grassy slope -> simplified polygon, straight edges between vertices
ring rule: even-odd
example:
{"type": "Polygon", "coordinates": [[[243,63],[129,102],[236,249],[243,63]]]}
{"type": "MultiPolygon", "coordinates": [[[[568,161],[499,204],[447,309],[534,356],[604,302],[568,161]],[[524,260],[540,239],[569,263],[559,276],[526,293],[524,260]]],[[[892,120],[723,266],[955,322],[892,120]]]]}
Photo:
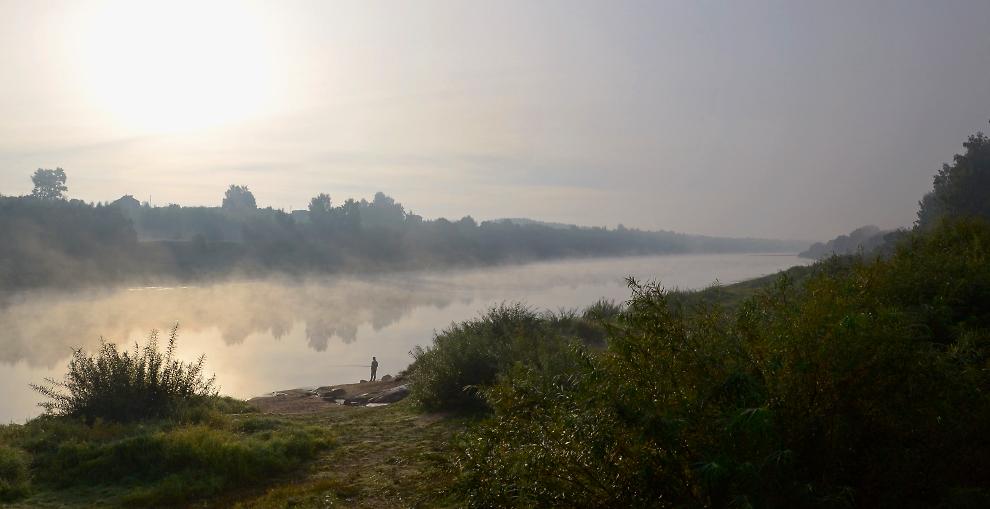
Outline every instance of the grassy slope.
{"type": "MultiPolygon", "coordinates": [[[[293,417],[309,424],[327,426],[336,431],[339,445],[313,464],[310,469],[263,492],[249,494],[238,501],[237,508],[270,508],[299,507],[304,508],[347,507],[405,508],[423,505],[425,497],[436,493],[447,485],[447,480],[431,467],[430,455],[442,451],[445,444],[462,424],[462,419],[423,415],[412,402],[408,399],[398,404],[382,407],[342,407],[323,412],[300,414],[293,417]]],[[[214,501],[214,508],[228,505],[222,501],[214,501]]]]}
{"type": "MultiPolygon", "coordinates": [[[[421,505],[418,501],[425,495],[437,493],[447,482],[430,467],[430,454],[439,450],[463,421],[455,418],[439,418],[422,414],[409,399],[398,404],[384,407],[338,407],[326,411],[281,416],[302,425],[314,425],[329,428],[336,438],[336,445],[306,466],[292,473],[271,479],[269,483],[236,491],[223,496],[188,504],[197,507],[283,508],[288,507],[310,508],[349,507],[404,508],[421,505]]],[[[61,489],[35,484],[34,493],[25,499],[2,505],[11,508],[40,508],[115,507],[126,505],[126,496],[141,486],[91,486],[61,489]]],[[[233,420],[253,417],[249,415],[231,416],[233,420]]]]}
{"type": "MultiPolygon", "coordinates": [[[[711,286],[698,291],[674,291],[670,293],[672,297],[688,306],[704,301],[711,302],[719,302],[723,309],[727,311],[733,311],[745,300],[768,286],[772,286],[781,276],[781,272],[725,286],[711,286]]],[[[814,269],[812,266],[795,266],[782,272],[784,273],[796,283],[801,281],[813,273],[814,269]]]]}

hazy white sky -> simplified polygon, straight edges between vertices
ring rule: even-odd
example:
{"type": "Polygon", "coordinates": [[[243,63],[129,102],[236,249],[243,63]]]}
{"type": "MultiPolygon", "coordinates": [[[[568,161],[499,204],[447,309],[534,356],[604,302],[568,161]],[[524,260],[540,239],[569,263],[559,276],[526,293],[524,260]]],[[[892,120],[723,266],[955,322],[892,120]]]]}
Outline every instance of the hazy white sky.
{"type": "Polygon", "coordinates": [[[910,225],[935,172],[961,150],[967,136],[990,127],[990,2],[467,2],[236,2],[170,1],[161,3],[122,1],[103,2],[0,2],[0,194],[25,194],[31,190],[30,174],[39,167],[66,169],[70,197],[102,201],[130,193],[155,204],[218,205],[228,184],[248,184],[262,206],[303,208],[318,192],[328,192],[337,203],[383,191],[424,217],[524,217],[589,225],[625,226],[715,235],[826,239],[870,223],[886,228],[910,225]]]}

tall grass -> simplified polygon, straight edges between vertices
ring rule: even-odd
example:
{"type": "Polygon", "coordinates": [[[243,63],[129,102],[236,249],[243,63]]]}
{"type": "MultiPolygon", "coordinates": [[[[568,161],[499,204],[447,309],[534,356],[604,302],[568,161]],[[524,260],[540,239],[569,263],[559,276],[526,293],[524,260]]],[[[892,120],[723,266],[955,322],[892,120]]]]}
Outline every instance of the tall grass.
{"type": "Polygon", "coordinates": [[[148,418],[175,416],[190,406],[216,397],[215,378],[203,379],[203,355],[194,363],[184,363],[173,358],[177,339],[178,323],[170,331],[165,352],[158,351],[158,330],[152,331],[145,346],[141,348],[135,343],[133,352],[118,351],[115,344],[102,342],[99,353],[91,357],[80,349],[74,350],[65,378],[61,380],[46,378],[46,384],[40,385],[30,384],[35,389],[50,400],[40,404],[49,414],[70,417],[84,417],[89,424],[98,419],[119,422],[128,422],[148,418]]]}

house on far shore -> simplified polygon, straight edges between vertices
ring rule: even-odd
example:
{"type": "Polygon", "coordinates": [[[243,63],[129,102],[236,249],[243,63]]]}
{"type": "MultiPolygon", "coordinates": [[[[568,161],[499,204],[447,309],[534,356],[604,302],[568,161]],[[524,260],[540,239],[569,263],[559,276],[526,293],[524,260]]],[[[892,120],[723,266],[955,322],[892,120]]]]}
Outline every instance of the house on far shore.
{"type": "Polygon", "coordinates": [[[125,195],[110,204],[117,206],[123,210],[128,211],[133,210],[137,210],[141,208],[140,202],[131,195],[125,195]]]}
{"type": "Polygon", "coordinates": [[[298,223],[309,223],[309,210],[292,210],[290,213],[292,218],[298,223]]]}

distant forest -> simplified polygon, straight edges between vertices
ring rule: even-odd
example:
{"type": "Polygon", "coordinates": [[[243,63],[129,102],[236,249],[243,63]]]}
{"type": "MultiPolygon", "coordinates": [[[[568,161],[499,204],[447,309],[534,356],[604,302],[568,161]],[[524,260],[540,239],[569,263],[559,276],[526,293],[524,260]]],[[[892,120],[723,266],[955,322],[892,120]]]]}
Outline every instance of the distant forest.
{"type": "Polygon", "coordinates": [[[866,253],[878,250],[884,251],[892,249],[898,239],[905,234],[905,230],[882,230],[874,225],[868,225],[854,230],[848,235],[841,235],[825,243],[817,242],[813,244],[806,250],[800,253],[798,256],[815,260],[835,254],[839,255],[852,254],[861,251],[866,253]]]}
{"type": "MultiPolygon", "coordinates": [[[[944,164],[941,170],[934,176],[933,189],[924,195],[919,205],[915,227],[924,230],[930,230],[946,219],[970,218],[990,222],[990,138],[979,131],[964,143],[965,153],[954,155],[952,164],[944,164]]],[[[798,255],[805,258],[818,259],[834,255],[844,255],[858,252],[887,255],[892,252],[897,241],[907,234],[907,230],[882,230],[872,224],[853,230],[849,235],[841,235],[825,243],[817,242],[798,255]]]]}
{"type": "Polygon", "coordinates": [[[708,237],[637,229],[550,225],[528,220],[476,221],[469,216],[453,221],[442,218],[427,221],[379,191],[372,201],[349,199],[336,206],[325,193],[312,198],[308,209],[287,212],[269,207],[260,209],[248,187],[231,185],[219,207],[150,206],[127,195],[113,202],[95,203],[64,199],[66,174],[59,169],[35,172],[35,191],[30,196],[0,197],[0,289],[125,283],[142,284],[270,275],[304,276],[311,274],[474,267],[565,258],[697,253],[739,253],[796,252],[803,246],[792,241],[708,237]]]}

